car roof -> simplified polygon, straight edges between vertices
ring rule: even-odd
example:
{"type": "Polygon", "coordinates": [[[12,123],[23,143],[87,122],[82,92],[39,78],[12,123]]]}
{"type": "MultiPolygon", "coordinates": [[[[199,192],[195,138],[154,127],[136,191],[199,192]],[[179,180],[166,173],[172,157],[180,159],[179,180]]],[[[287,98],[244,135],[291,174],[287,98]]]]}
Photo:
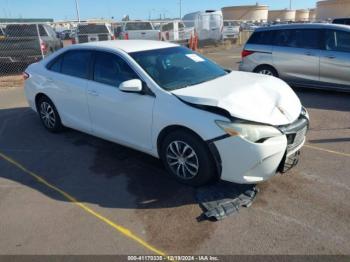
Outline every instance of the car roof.
{"type": "Polygon", "coordinates": [[[345,30],[343,29],[350,31],[350,27],[347,25],[332,24],[322,23],[302,23],[298,24],[292,24],[274,25],[266,27],[260,27],[255,30],[256,31],[262,31],[275,30],[294,29],[340,29],[345,30]]]}
{"type": "Polygon", "coordinates": [[[127,53],[137,52],[142,51],[146,51],[150,50],[161,49],[173,47],[178,47],[179,45],[161,41],[143,40],[112,40],[110,41],[92,42],[76,45],[73,46],[76,47],[80,47],[78,46],[84,47],[82,46],[87,47],[88,46],[92,48],[105,48],[117,50],[121,50],[127,53]]]}

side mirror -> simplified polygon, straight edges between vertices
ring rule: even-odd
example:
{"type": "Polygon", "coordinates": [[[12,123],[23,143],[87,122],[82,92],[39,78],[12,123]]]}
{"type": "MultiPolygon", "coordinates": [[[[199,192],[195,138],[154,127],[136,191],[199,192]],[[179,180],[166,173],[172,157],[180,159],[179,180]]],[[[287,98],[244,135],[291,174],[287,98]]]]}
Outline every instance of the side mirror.
{"type": "Polygon", "coordinates": [[[142,92],[142,88],[143,89],[141,80],[137,79],[133,79],[131,80],[126,81],[122,82],[119,86],[119,89],[124,92],[142,92]]]}

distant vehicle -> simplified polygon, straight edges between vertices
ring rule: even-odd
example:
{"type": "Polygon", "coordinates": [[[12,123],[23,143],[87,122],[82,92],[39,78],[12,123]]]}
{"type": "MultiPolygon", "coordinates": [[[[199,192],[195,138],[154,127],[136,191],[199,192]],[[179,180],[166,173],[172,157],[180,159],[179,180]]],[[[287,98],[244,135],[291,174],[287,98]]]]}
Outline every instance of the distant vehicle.
{"type": "Polygon", "coordinates": [[[63,40],[70,40],[72,36],[73,31],[71,30],[65,30],[59,33],[59,37],[63,40]]]}
{"type": "Polygon", "coordinates": [[[334,24],[350,25],[350,18],[338,18],[336,19],[335,19],[331,22],[334,24]]]}
{"type": "Polygon", "coordinates": [[[242,53],[242,61],[240,66],[240,70],[275,76],[279,77],[292,85],[309,87],[314,88],[321,88],[345,91],[350,91],[350,28],[344,25],[326,24],[294,24],[286,25],[274,26],[256,29],[246,44],[242,53]]]}
{"type": "Polygon", "coordinates": [[[155,29],[152,23],[148,21],[128,21],[124,23],[122,30],[122,34],[121,34],[124,39],[128,39],[133,40],[137,39],[144,40],[160,40],[160,30],[155,29]]]}
{"type": "Polygon", "coordinates": [[[238,37],[240,30],[240,26],[239,22],[233,21],[224,21],[223,24],[223,39],[233,39],[238,38],[238,37]]]}
{"type": "Polygon", "coordinates": [[[76,32],[74,32],[73,44],[92,42],[100,41],[115,40],[114,32],[113,32],[110,24],[104,23],[82,23],[77,26],[76,32]]]}
{"type": "Polygon", "coordinates": [[[225,70],[215,63],[189,49],[169,42],[137,40],[120,40],[69,46],[40,62],[29,66],[24,75],[26,79],[24,88],[29,106],[38,113],[44,127],[51,132],[58,132],[65,126],[117,143],[133,148],[161,159],[169,174],[180,182],[196,186],[214,182],[220,179],[241,184],[253,184],[265,181],[276,175],[277,170],[283,173],[297,164],[301,149],[305,142],[305,137],[309,124],[308,112],[302,106],[298,97],[286,83],[274,77],[225,70]]]}
{"type": "Polygon", "coordinates": [[[203,12],[196,12],[185,15],[182,19],[187,27],[193,27],[196,31],[200,40],[212,39],[213,40],[221,40],[222,38],[223,20],[223,16],[221,11],[208,10],[203,12]]]}
{"type": "Polygon", "coordinates": [[[180,20],[174,20],[176,21],[171,21],[167,23],[162,23],[160,26],[161,36],[161,40],[166,41],[178,41],[176,42],[188,41],[191,37],[192,32],[193,34],[193,28],[187,28],[184,23],[180,20]]]}
{"type": "Polygon", "coordinates": [[[6,26],[5,31],[4,29],[5,36],[0,42],[0,64],[10,64],[17,63],[21,68],[25,67],[29,64],[37,61],[61,48],[62,47],[62,43],[60,39],[56,37],[56,33],[49,25],[43,24],[35,25],[37,24],[11,24],[6,26]]]}

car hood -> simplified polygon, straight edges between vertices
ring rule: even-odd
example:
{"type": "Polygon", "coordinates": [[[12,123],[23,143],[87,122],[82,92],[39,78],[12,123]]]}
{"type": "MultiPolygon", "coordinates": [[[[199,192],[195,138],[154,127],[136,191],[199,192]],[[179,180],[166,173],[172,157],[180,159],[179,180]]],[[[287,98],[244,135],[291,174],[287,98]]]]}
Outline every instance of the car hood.
{"type": "Polygon", "coordinates": [[[275,77],[257,74],[242,72],[231,72],[225,76],[200,84],[172,91],[172,93],[184,101],[193,104],[217,107],[225,110],[229,112],[231,116],[245,120],[274,125],[285,125],[294,122],[300,115],[302,107],[299,99],[292,89],[283,81],[275,77]]]}

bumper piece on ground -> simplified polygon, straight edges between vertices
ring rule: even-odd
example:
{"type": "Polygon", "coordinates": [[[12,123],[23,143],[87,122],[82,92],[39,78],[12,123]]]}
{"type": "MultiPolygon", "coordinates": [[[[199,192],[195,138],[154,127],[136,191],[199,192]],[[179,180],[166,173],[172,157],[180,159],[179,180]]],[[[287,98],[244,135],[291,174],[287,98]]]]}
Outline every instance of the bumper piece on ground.
{"type": "Polygon", "coordinates": [[[197,220],[200,221],[207,219],[223,220],[225,218],[239,212],[240,207],[250,207],[258,192],[257,188],[253,185],[242,185],[234,184],[226,182],[220,182],[216,184],[198,189],[196,197],[198,201],[204,212],[197,220]]]}

